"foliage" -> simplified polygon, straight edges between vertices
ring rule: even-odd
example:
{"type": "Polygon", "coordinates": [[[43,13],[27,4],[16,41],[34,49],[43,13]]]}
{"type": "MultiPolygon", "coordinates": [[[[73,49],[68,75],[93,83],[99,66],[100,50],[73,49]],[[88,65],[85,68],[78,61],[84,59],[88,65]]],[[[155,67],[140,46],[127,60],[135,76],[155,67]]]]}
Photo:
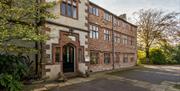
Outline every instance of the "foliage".
{"type": "Polygon", "coordinates": [[[162,42],[160,47],[163,51],[163,52],[166,57],[167,64],[177,64],[177,60],[173,58],[175,58],[175,55],[178,55],[177,51],[176,53],[177,49],[178,46],[173,46],[166,42],[162,42]]]}
{"type": "Polygon", "coordinates": [[[17,45],[17,43],[13,41],[32,42],[39,41],[43,41],[47,39],[47,35],[44,34],[42,29],[43,25],[42,24],[44,19],[47,18],[53,18],[54,16],[45,10],[53,6],[54,3],[45,3],[47,2],[39,3],[35,2],[40,0],[0,0],[0,42],[0,50],[5,53],[10,52],[18,52],[16,53],[23,52],[28,52],[33,50],[33,48],[27,48],[26,46],[22,45],[17,45]]]}
{"type": "Polygon", "coordinates": [[[141,46],[146,53],[146,59],[148,63],[149,61],[150,55],[149,51],[151,47],[159,43],[161,39],[162,40],[166,40],[168,39],[170,35],[168,34],[172,34],[177,33],[178,29],[177,30],[178,21],[177,17],[179,14],[180,13],[173,12],[167,13],[161,10],[152,9],[144,10],[143,9],[138,12],[135,13],[137,17],[138,33],[138,45],[141,46]]]}
{"type": "Polygon", "coordinates": [[[166,61],[166,57],[161,49],[157,48],[154,48],[150,50],[150,60],[151,60],[153,64],[159,64],[157,65],[162,64],[166,64],[167,62],[166,61]]]}
{"type": "Polygon", "coordinates": [[[20,91],[22,86],[22,85],[18,80],[14,79],[14,77],[12,75],[8,74],[0,74],[0,89],[5,89],[5,88],[9,91],[20,91]]]}
{"type": "Polygon", "coordinates": [[[180,45],[176,46],[178,47],[175,47],[174,55],[173,56],[173,60],[176,60],[177,64],[180,64],[180,45]]]}
{"type": "MultiPolygon", "coordinates": [[[[36,42],[36,44],[41,43],[39,42],[44,42],[48,37],[43,29],[43,25],[45,18],[54,18],[54,15],[53,15],[47,11],[47,9],[52,7],[56,3],[52,2],[39,2],[44,0],[0,0],[0,53],[0,77],[0,87],[11,91],[19,91],[21,87],[21,83],[20,82],[28,72],[27,68],[28,68],[26,60],[22,56],[18,56],[10,55],[11,54],[19,54],[23,53],[23,55],[29,55],[28,53],[33,51],[39,51],[40,48],[31,48],[34,47],[28,44],[26,46],[26,43],[32,43],[36,42]]],[[[37,63],[39,62],[38,60],[37,63]]]]}
{"type": "Polygon", "coordinates": [[[25,75],[26,77],[26,75],[28,71],[28,64],[26,63],[27,59],[26,58],[22,56],[6,55],[0,55],[0,73],[1,71],[0,76],[0,87],[3,88],[8,89],[10,91],[19,91],[21,88],[22,84],[20,82],[25,75]]]}
{"type": "Polygon", "coordinates": [[[137,64],[139,64],[137,65],[143,64],[147,63],[146,62],[145,58],[146,56],[145,52],[140,50],[138,50],[138,56],[137,54],[138,58],[137,64]]]}
{"type": "MultiPolygon", "coordinates": [[[[157,65],[164,64],[180,64],[180,54],[179,56],[180,52],[180,45],[175,46],[171,46],[167,43],[164,44],[159,47],[153,48],[150,49],[150,63],[153,64],[159,64],[157,65]]],[[[138,50],[138,64],[146,64],[145,57],[145,53],[144,51],[138,50]]]]}

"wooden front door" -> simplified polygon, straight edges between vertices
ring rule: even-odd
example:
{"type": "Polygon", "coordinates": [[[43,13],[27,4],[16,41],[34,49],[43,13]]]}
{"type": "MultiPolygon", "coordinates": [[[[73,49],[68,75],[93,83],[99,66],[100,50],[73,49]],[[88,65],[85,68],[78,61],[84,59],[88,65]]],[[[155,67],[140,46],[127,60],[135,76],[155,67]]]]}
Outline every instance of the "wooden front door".
{"type": "Polygon", "coordinates": [[[73,45],[69,44],[68,44],[64,46],[63,49],[63,72],[65,73],[70,72],[74,72],[75,70],[74,71],[75,65],[75,47],[73,45]]]}

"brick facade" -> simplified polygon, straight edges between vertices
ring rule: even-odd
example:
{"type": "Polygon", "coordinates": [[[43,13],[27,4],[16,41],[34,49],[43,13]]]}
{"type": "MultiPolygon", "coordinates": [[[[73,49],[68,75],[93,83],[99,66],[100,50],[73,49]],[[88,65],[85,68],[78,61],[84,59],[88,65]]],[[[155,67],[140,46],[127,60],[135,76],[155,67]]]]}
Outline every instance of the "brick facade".
{"type": "Polygon", "coordinates": [[[89,14],[89,24],[98,26],[99,30],[99,38],[97,39],[90,38],[89,41],[89,50],[91,51],[95,51],[99,53],[98,58],[99,63],[97,64],[91,64],[90,66],[90,70],[93,72],[98,71],[111,70],[113,66],[113,60],[112,56],[114,52],[114,62],[115,68],[128,67],[132,66],[136,64],[137,55],[136,50],[136,41],[137,37],[136,32],[136,26],[133,25],[115,15],[99,6],[91,2],[90,1],[89,7],[97,8],[99,13],[98,16],[93,14],[89,14]],[[114,50],[115,52],[112,51],[112,42],[113,44],[112,37],[112,32],[120,34],[120,42],[116,43],[115,41],[114,44],[114,50]],[[109,64],[105,64],[104,61],[104,53],[108,53],[107,52],[111,54],[110,57],[110,62],[109,64]],[[110,41],[104,40],[104,31],[105,29],[110,31],[110,41]],[[111,16],[110,21],[108,21],[104,19],[105,13],[107,13],[111,16]],[[129,37],[127,38],[129,38],[126,44],[123,44],[123,37],[124,35],[129,37]],[[127,55],[128,59],[128,61],[127,62],[123,62],[124,58],[124,55],[127,55]],[[113,26],[111,25],[113,25],[112,20],[113,22],[115,18],[117,22],[118,23],[113,26]],[[132,45],[131,43],[132,40],[132,45]],[[118,56],[120,57],[115,57],[118,56]]]}

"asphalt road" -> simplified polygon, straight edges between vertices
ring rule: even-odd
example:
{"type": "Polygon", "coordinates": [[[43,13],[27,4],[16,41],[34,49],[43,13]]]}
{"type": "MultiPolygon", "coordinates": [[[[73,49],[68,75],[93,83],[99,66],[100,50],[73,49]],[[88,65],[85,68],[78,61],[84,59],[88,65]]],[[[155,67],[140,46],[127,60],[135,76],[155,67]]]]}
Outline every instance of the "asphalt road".
{"type": "MultiPolygon", "coordinates": [[[[144,84],[141,82],[146,82],[152,85],[152,86],[157,85],[157,89],[158,89],[158,86],[162,84],[164,82],[173,82],[175,83],[180,82],[180,71],[178,66],[176,71],[172,70],[169,70],[172,68],[161,68],[155,67],[157,68],[142,68],[131,70],[121,72],[117,72],[110,74],[106,74],[114,76],[112,78],[115,76],[117,77],[121,77],[125,79],[136,80],[137,82],[135,83],[140,83],[141,86],[137,86],[136,84],[129,82],[125,80],[119,80],[106,78],[107,77],[98,78],[94,80],[87,82],[77,84],[63,87],[59,88],[55,88],[49,91],[156,91],[156,90],[152,90],[150,86],[148,87],[150,88],[145,87],[145,86],[143,87],[144,84]]],[[[164,87],[166,87],[165,85],[164,87]]]]}

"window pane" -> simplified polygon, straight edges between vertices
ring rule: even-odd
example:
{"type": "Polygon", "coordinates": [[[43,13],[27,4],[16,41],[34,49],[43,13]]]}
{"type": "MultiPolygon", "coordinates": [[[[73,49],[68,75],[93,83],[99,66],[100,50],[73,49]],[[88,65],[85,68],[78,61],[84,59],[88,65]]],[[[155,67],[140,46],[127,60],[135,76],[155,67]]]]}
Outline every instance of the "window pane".
{"type": "Polygon", "coordinates": [[[61,14],[64,15],[66,14],[66,4],[63,2],[61,5],[61,14]]]}
{"type": "Polygon", "coordinates": [[[98,53],[92,52],[90,52],[90,64],[98,64],[98,53]]]}
{"type": "Polygon", "coordinates": [[[73,2],[73,6],[76,6],[76,2],[74,0],[73,2]]]}
{"type": "Polygon", "coordinates": [[[99,16],[99,13],[97,7],[96,10],[96,16],[99,16]]]}
{"type": "Polygon", "coordinates": [[[61,48],[57,47],[55,49],[56,53],[55,51],[55,62],[60,62],[60,49],[61,48]]]}
{"type": "Polygon", "coordinates": [[[93,7],[93,14],[96,15],[96,8],[93,7]]]}
{"type": "Polygon", "coordinates": [[[79,62],[83,62],[84,60],[83,48],[80,48],[79,51],[79,62]]]}
{"type": "Polygon", "coordinates": [[[93,32],[92,36],[94,39],[96,35],[94,31],[93,32]]]}
{"type": "Polygon", "coordinates": [[[96,27],[96,31],[100,30],[98,29],[100,28],[96,27]]]}
{"type": "Polygon", "coordinates": [[[91,29],[90,32],[90,38],[93,38],[92,34],[93,36],[92,32],[93,33],[91,29]]]}
{"type": "Polygon", "coordinates": [[[98,40],[99,35],[98,31],[97,33],[96,31],[96,37],[98,40]]]}
{"type": "Polygon", "coordinates": [[[77,8],[73,6],[73,18],[77,18],[77,8]]]}
{"type": "Polygon", "coordinates": [[[68,0],[68,3],[71,4],[71,0],[68,0]]]}
{"type": "Polygon", "coordinates": [[[67,11],[68,16],[72,17],[70,16],[72,16],[72,9],[70,4],[68,4],[67,11]]]}
{"type": "Polygon", "coordinates": [[[89,29],[92,30],[92,25],[89,25],[89,29]]]}
{"type": "Polygon", "coordinates": [[[91,5],[89,8],[89,13],[91,13],[91,15],[93,11],[91,5]]]}
{"type": "Polygon", "coordinates": [[[109,64],[110,62],[110,53],[104,53],[104,62],[105,64],[109,64]]]}
{"type": "Polygon", "coordinates": [[[92,30],[96,30],[96,27],[94,25],[92,30]]]}

